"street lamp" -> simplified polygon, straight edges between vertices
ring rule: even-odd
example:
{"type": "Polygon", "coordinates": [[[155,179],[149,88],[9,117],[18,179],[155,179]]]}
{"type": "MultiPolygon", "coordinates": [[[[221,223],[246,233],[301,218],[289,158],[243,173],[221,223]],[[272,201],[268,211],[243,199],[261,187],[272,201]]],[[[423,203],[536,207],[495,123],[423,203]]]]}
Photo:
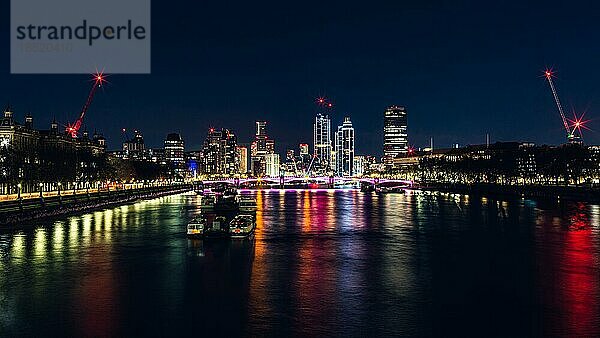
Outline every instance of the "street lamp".
{"type": "Polygon", "coordinates": [[[61,196],[61,187],[62,183],[60,182],[59,181],[57,185],[58,187],[58,196],[61,196]]]}
{"type": "Polygon", "coordinates": [[[21,194],[22,184],[20,183],[17,185],[18,189],[18,198],[16,199],[20,200],[21,198],[21,194]]]}
{"type": "Polygon", "coordinates": [[[43,199],[43,183],[40,182],[39,185],[39,189],[40,199],[43,199]]]}

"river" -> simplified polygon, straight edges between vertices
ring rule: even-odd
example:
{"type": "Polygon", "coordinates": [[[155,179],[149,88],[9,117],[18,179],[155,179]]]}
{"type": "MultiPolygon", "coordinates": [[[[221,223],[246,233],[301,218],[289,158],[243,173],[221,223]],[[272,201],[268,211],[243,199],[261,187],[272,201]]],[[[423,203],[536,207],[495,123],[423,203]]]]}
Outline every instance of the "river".
{"type": "Polygon", "coordinates": [[[255,195],[258,203],[256,237],[250,242],[206,242],[186,239],[185,224],[199,212],[199,197],[191,193],[175,195],[66,218],[25,225],[18,229],[0,231],[0,336],[175,336],[194,331],[196,336],[212,334],[254,336],[494,336],[600,336],[600,206],[582,203],[537,202],[523,199],[500,201],[481,197],[412,191],[405,195],[365,193],[353,190],[243,191],[255,195]]]}

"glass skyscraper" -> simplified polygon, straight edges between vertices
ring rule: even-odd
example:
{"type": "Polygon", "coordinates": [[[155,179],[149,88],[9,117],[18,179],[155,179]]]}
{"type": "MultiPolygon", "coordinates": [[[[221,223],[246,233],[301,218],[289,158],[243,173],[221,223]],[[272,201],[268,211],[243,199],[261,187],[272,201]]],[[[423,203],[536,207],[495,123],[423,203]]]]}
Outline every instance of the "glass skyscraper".
{"type": "Polygon", "coordinates": [[[335,134],[335,174],[342,177],[349,177],[355,175],[354,168],[355,138],[354,128],[353,127],[349,117],[345,117],[343,124],[337,128],[337,132],[335,134]]]}
{"type": "Polygon", "coordinates": [[[394,158],[404,155],[408,152],[407,121],[407,112],[405,107],[397,106],[390,106],[385,110],[384,117],[384,143],[383,152],[384,156],[383,159],[385,164],[391,164],[394,158]]]}
{"type": "Polygon", "coordinates": [[[318,158],[320,165],[321,169],[326,171],[330,168],[331,162],[332,153],[331,130],[331,121],[328,115],[324,115],[320,113],[316,115],[314,126],[314,155],[318,158]]]}
{"type": "Polygon", "coordinates": [[[250,170],[254,177],[261,177],[266,175],[266,156],[274,153],[274,140],[268,138],[266,129],[267,121],[256,121],[256,126],[255,141],[252,142],[251,147],[251,153],[250,170]]]}
{"type": "Polygon", "coordinates": [[[215,175],[232,175],[238,173],[240,166],[239,158],[237,155],[237,138],[233,132],[227,129],[219,129],[211,128],[208,132],[202,148],[202,171],[204,174],[215,175]]]}

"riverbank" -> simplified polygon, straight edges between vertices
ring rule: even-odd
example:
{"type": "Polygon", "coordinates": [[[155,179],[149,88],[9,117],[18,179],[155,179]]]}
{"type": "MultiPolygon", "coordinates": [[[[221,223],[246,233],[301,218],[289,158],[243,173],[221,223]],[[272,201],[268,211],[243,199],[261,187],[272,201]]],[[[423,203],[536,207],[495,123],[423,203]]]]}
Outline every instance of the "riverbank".
{"type": "Polygon", "coordinates": [[[492,197],[509,198],[522,197],[531,199],[560,200],[580,201],[600,203],[600,189],[596,189],[584,187],[560,186],[545,186],[533,185],[511,186],[505,186],[490,184],[428,184],[419,188],[423,190],[440,191],[474,195],[483,195],[492,197]]]}
{"type": "Polygon", "coordinates": [[[174,194],[186,192],[192,189],[192,185],[183,184],[169,186],[149,187],[137,189],[105,191],[86,194],[58,196],[44,198],[15,200],[0,203],[0,226],[8,226],[17,224],[22,222],[47,218],[87,212],[98,209],[112,207],[133,202],[142,199],[149,199],[174,194]]]}

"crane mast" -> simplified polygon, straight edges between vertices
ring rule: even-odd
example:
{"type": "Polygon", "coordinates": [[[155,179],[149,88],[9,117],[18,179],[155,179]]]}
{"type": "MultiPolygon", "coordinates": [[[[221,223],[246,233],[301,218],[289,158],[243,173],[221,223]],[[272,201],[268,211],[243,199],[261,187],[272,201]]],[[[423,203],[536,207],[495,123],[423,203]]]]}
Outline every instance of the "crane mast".
{"type": "Polygon", "coordinates": [[[552,72],[550,71],[546,71],[545,76],[549,84],[551,89],[557,106],[562,119],[563,124],[565,129],[567,133],[567,137],[570,139],[573,135],[572,131],[570,129],[568,122],[566,118],[559,98],[556,89],[552,80],[552,72]]]}
{"type": "Polygon", "coordinates": [[[83,122],[84,117],[92,102],[97,88],[101,87],[104,82],[106,81],[102,72],[96,72],[94,75],[94,82],[91,88],[86,101],[81,111],[77,120],[72,124],[68,124],[66,129],[66,133],[73,138],[76,138],[80,128],[83,122]]]}

